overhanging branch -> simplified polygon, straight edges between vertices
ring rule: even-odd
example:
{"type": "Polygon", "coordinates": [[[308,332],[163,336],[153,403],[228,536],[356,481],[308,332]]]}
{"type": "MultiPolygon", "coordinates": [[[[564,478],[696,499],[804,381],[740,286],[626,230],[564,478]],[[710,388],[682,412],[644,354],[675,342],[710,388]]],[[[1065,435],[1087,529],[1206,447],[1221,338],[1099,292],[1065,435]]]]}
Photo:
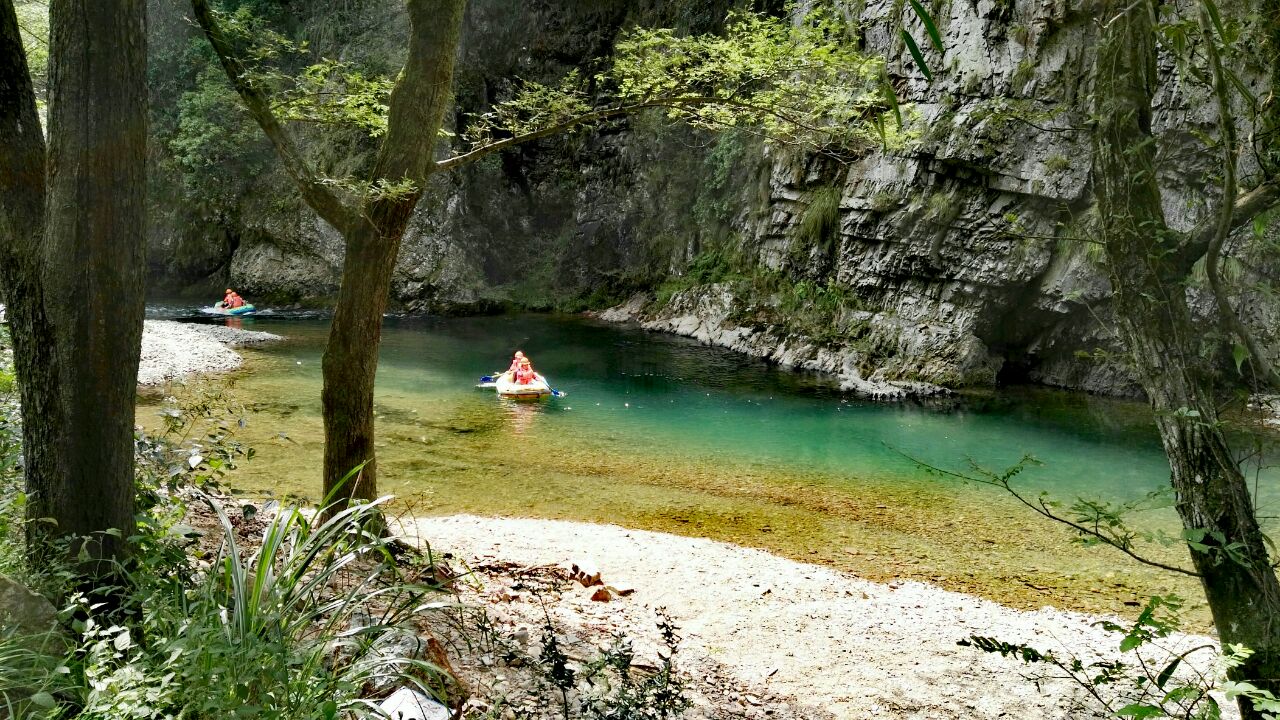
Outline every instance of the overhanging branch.
{"type": "Polygon", "coordinates": [[[1081,535],[1092,538],[1103,544],[1114,548],[1142,564],[1177,573],[1194,577],[1200,577],[1199,573],[1145,557],[1134,552],[1128,544],[1106,534],[1100,528],[1088,526],[1057,514],[1048,503],[1041,498],[1033,501],[1011,486],[1011,473],[990,478],[975,477],[937,467],[913,457],[899,450],[891,448],[904,458],[930,473],[996,487],[1003,489],[1023,505],[1044,517],[1071,528],[1081,535]]]}
{"type": "Polygon", "coordinates": [[[549,126],[492,142],[437,162],[436,169],[442,171],[468,164],[494,152],[566,132],[578,127],[634,114],[647,109],[664,108],[680,110],[716,105],[720,105],[765,114],[803,130],[820,134],[824,129],[802,120],[786,110],[733,99],[713,96],[675,96],[647,100],[594,110],[549,126]]]}
{"type": "MultiPolygon", "coordinates": [[[[1234,231],[1249,224],[1258,216],[1280,205],[1280,179],[1273,181],[1267,181],[1238,196],[1231,207],[1231,222],[1230,231],[1234,231]]],[[[1210,217],[1187,233],[1178,250],[1180,266],[1187,272],[1200,258],[1205,256],[1218,231],[1217,221],[1222,217],[1223,210],[1220,206],[1214,210],[1210,217]]]]}
{"type": "Polygon", "coordinates": [[[203,31],[233,87],[239,95],[252,116],[272,144],[286,171],[298,187],[305,202],[327,222],[341,232],[358,217],[350,204],[340,196],[310,167],[291,135],[275,115],[268,94],[253,83],[248,70],[235,55],[234,48],[215,18],[207,0],[190,0],[196,21],[203,31]]]}

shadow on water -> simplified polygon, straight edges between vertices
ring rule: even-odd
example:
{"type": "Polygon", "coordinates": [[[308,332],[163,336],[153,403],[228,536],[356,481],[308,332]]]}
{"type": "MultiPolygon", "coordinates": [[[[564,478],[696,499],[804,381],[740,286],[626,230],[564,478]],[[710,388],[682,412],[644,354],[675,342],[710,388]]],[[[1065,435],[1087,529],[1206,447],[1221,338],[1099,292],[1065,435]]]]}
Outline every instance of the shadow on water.
{"type": "MultiPolygon", "coordinates": [[[[790,372],[696,341],[570,317],[519,315],[475,318],[388,318],[384,328],[376,400],[380,484],[415,512],[500,514],[605,522],[721,539],[843,568],[874,579],[916,578],[1030,608],[1045,604],[1132,614],[1134,602],[1173,590],[1196,598],[1195,586],[1133,566],[1110,550],[1074,546],[1068,533],[1039,519],[994,488],[932,478],[900,453],[943,467],[963,470],[969,461],[1002,470],[1031,452],[1047,464],[1027,472],[1027,489],[1067,499],[1080,495],[1130,501],[1167,485],[1167,466],[1144,405],[1035,388],[1017,388],[920,403],[880,404],[849,398],[821,376],[790,372]],[[507,401],[475,386],[479,377],[504,368],[518,348],[568,397],[533,403],[507,401]]],[[[255,411],[243,436],[259,453],[232,478],[243,489],[315,494],[324,439],[319,404],[320,360],[328,321],[320,316],[259,314],[246,327],[284,334],[286,342],[247,351],[249,368],[238,375],[236,391],[255,411]]],[[[1135,518],[1143,527],[1177,529],[1167,507],[1135,518]]],[[[1184,560],[1176,550],[1154,551],[1175,563],[1184,560]]],[[[1274,487],[1275,472],[1267,470],[1262,485],[1274,487]]]]}

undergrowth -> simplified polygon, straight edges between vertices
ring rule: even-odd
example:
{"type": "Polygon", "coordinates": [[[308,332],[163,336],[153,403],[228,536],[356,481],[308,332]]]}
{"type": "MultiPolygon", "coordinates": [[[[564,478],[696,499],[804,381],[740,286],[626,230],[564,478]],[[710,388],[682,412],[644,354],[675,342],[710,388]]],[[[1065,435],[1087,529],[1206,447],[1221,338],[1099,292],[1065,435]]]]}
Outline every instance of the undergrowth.
{"type": "MultiPolygon", "coordinates": [[[[440,671],[425,661],[385,650],[394,633],[411,632],[417,617],[441,606],[432,599],[441,587],[410,583],[402,576],[386,537],[366,530],[377,526],[386,499],[350,507],[323,521],[297,507],[276,507],[267,521],[239,509],[232,515],[202,488],[216,487],[223,472],[251,453],[233,440],[238,421],[215,417],[227,408],[224,395],[198,392],[190,405],[169,407],[161,435],[138,437],[139,522],[128,538],[131,555],[114,573],[119,586],[86,589],[70,566],[41,569],[38,586],[61,600],[61,630],[41,636],[19,636],[12,626],[0,633],[0,701],[11,717],[119,720],[255,718],[271,719],[384,717],[372,699],[388,682],[443,696],[440,671]],[[214,529],[201,545],[201,532],[182,521],[200,512],[213,515],[214,529]]],[[[21,518],[9,506],[0,525],[0,543],[10,552],[19,545],[21,518]]]]}

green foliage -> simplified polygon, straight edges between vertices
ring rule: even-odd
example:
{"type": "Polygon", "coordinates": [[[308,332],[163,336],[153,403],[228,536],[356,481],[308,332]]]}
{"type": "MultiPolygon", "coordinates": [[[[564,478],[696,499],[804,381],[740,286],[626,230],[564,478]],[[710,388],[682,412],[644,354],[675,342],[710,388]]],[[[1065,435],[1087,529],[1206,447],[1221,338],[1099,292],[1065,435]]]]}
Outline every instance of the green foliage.
{"type": "Polygon", "coordinates": [[[1280,703],[1272,694],[1249,683],[1230,680],[1228,676],[1254,653],[1236,644],[1219,649],[1207,644],[1173,651],[1162,642],[1178,631],[1183,601],[1175,596],[1153,596],[1132,625],[1123,626],[1111,621],[1101,621],[1099,627],[1119,635],[1118,658],[1088,661],[1073,655],[1041,650],[1025,644],[1005,642],[993,637],[975,635],[960,641],[959,645],[1020,659],[1024,664],[1054,669],[1028,678],[1035,682],[1048,677],[1066,677],[1084,690],[1089,704],[1076,707],[1077,711],[1104,711],[1112,717],[1141,719],[1168,718],[1175,720],[1220,720],[1223,711],[1211,692],[1222,692],[1230,701],[1242,696],[1250,701],[1262,717],[1273,719],[1280,710],[1280,703]],[[1191,660],[1218,650],[1211,663],[1191,660]]]}
{"type": "Polygon", "coordinates": [[[748,324],[766,323],[780,327],[787,333],[804,337],[818,344],[835,346],[864,343],[868,338],[870,326],[861,300],[854,291],[830,278],[821,283],[806,279],[796,280],[784,272],[757,270],[740,283],[737,294],[741,297],[756,299],[745,304],[739,313],[739,320],[748,324]]]}
{"type": "MultiPolygon", "coordinates": [[[[438,670],[424,662],[383,651],[387,639],[411,626],[412,616],[438,606],[426,601],[435,589],[408,584],[401,577],[386,538],[376,533],[386,499],[341,510],[328,520],[316,520],[298,508],[244,507],[232,516],[195,486],[214,487],[235,459],[253,454],[233,440],[239,409],[219,387],[199,388],[181,403],[173,398],[162,413],[165,424],[160,434],[138,436],[139,524],[130,538],[130,565],[118,568],[121,587],[78,592],[76,575],[67,568],[47,568],[40,574],[51,595],[68,597],[63,615],[71,620],[72,648],[50,645],[38,653],[12,636],[0,633],[0,709],[7,700],[33,718],[75,716],[89,720],[250,717],[268,719],[382,717],[362,697],[373,680],[407,682],[439,694],[438,670]],[[220,549],[205,562],[193,542],[201,533],[183,523],[191,499],[208,506],[217,520],[220,549]],[[262,528],[259,541],[245,542],[255,523],[262,528]]],[[[0,523],[0,549],[12,542],[11,529],[0,523]]]]}
{"type": "Polygon", "coordinates": [[[462,136],[472,150],[504,137],[524,135],[554,129],[588,116],[595,121],[648,108],[662,111],[666,118],[709,129],[749,128],[779,142],[819,148],[857,148],[873,142],[900,144],[907,137],[894,125],[887,123],[882,61],[858,53],[842,20],[816,9],[801,18],[773,18],[751,13],[731,14],[722,35],[682,35],[670,29],[633,28],[617,41],[611,64],[595,75],[592,82],[610,98],[602,106],[589,103],[583,79],[571,72],[554,87],[526,81],[515,98],[498,104],[492,111],[473,119],[462,136]]]}
{"type": "Polygon", "coordinates": [[[873,212],[882,213],[886,213],[895,209],[901,205],[902,201],[901,197],[893,193],[885,191],[879,191],[872,195],[868,201],[869,207],[873,212]]]}
{"type": "Polygon", "coordinates": [[[21,418],[16,387],[10,356],[12,346],[7,327],[0,328],[0,575],[24,579],[28,575],[25,554],[26,497],[22,473],[21,418]]]}
{"type": "Polygon", "coordinates": [[[657,609],[657,624],[664,648],[658,654],[660,667],[652,674],[640,674],[631,667],[634,654],[630,640],[621,634],[615,635],[612,643],[598,659],[587,664],[583,673],[592,690],[581,700],[582,716],[585,720],[661,720],[680,717],[692,704],[686,696],[683,683],[677,674],[675,664],[680,639],[677,626],[662,609],[657,609]]]}
{"type": "Polygon", "coordinates": [[[656,290],[656,301],[659,306],[666,306],[676,294],[696,286],[722,282],[741,277],[740,271],[743,261],[741,257],[725,245],[718,245],[705,248],[690,261],[684,273],[666,279],[656,290]]]}
{"type": "Polygon", "coordinates": [[[54,634],[39,638],[18,635],[14,629],[0,626],[0,717],[24,718],[28,720],[42,720],[56,716],[57,706],[56,696],[70,689],[69,669],[64,663],[63,650],[54,634]]]}
{"type": "Polygon", "coordinates": [[[269,151],[260,131],[249,119],[218,69],[203,59],[192,59],[202,67],[194,75],[190,88],[178,97],[172,110],[156,110],[167,114],[156,122],[156,135],[168,153],[161,158],[162,168],[178,179],[177,195],[203,220],[219,220],[231,213],[239,200],[248,193],[253,179],[268,167],[269,151]]]}
{"type": "Polygon", "coordinates": [[[462,134],[462,139],[473,147],[487,145],[501,135],[522,135],[543,128],[559,125],[589,112],[592,108],[585,91],[585,84],[577,69],[569,71],[554,87],[531,81],[522,84],[520,92],[512,99],[497,103],[490,111],[474,119],[462,134]]]}
{"type": "MultiPolygon", "coordinates": [[[[476,620],[480,647],[512,665],[528,665],[534,669],[538,682],[529,697],[499,698],[489,717],[502,717],[504,704],[526,705],[529,699],[556,709],[564,720],[675,720],[692,706],[676,665],[680,642],[679,629],[663,609],[658,607],[655,611],[660,641],[656,668],[638,667],[634,664],[635,654],[630,638],[621,633],[615,634],[607,646],[602,645],[600,654],[593,657],[571,657],[563,646],[560,632],[547,612],[541,628],[541,647],[536,655],[530,655],[521,644],[512,642],[497,631],[483,612],[476,620]]],[[[539,598],[544,591],[559,587],[558,581],[552,580],[544,586],[540,579],[527,578],[523,587],[539,598]]]]}
{"type": "Polygon", "coordinates": [[[733,215],[744,203],[740,181],[754,169],[751,163],[759,160],[759,145],[746,130],[728,130],[717,134],[711,150],[702,161],[702,175],[704,180],[697,188],[692,213],[698,227],[712,230],[726,230],[733,215]]]}
{"type": "Polygon", "coordinates": [[[369,78],[348,63],[326,59],[305,68],[292,79],[292,86],[276,94],[280,97],[277,107],[282,119],[294,121],[353,126],[364,131],[371,137],[378,137],[385,133],[387,125],[388,101],[395,82],[388,78],[369,78]]]}
{"type": "Polygon", "coordinates": [[[96,608],[87,598],[75,595],[83,658],[77,670],[83,677],[81,718],[219,718],[376,717],[361,697],[363,688],[374,679],[428,677],[435,670],[421,661],[382,655],[376,643],[425,607],[421,602],[425,591],[399,582],[385,541],[364,529],[379,515],[382,501],[349,508],[322,522],[313,522],[297,508],[282,509],[265,527],[257,550],[241,549],[237,529],[218,503],[208,500],[222,526],[222,549],[209,571],[194,576],[190,584],[156,579],[155,572],[133,574],[133,602],[137,602],[142,621],[128,624],[96,608]]]}
{"type": "Polygon", "coordinates": [[[1045,169],[1052,173],[1063,173],[1067,171],[1072,167],[1071,160],[1063,154],[1055,154],[1046,158],[1044,162],[1045,169]]]}

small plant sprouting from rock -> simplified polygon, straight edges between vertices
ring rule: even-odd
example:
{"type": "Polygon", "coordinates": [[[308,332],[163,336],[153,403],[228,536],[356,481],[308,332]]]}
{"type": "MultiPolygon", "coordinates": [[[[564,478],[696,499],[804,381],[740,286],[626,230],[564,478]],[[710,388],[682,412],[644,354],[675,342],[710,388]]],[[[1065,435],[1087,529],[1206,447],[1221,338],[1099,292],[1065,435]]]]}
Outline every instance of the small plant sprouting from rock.
{"type": "MultiPolygon", "coordinates": [[[[573,658],[545,607],[542,629],[542,646],[536,658],[530,658],[540,681],[535,691],[540,697],[530,698],[543,703],[553,699],[559,705],[560,715],[567,720],[670,720],[679,716],[691,706],[684,682],[677,672],[675,660],[680,642],[679,629],[662,608],[656,611],[661,646],[657,653],[656,666],[638,662],[632,640],[620,632],[614,634],[598,656],[590,659],[573,658]]],[[[513,698],[498,698],[494,707],[527,707],[527,702],[510,703],[513,698]]]]}
{"type": "Polygon", "coordinates": [[[1069,170],[1072,165],[1070,159],[1062,154],[1054,154],[1046,158],[1044,162],[1044,166],[1047,171],[1051,173],[1063,173],[1069,170]]]}
{"type": "Polygon", "coordinates": [[[661,607],[657,612],[657,625],[664,646],[659,652],[659,666],[656,672],[646,675],[633,671],[634,653],[630,640],[621,634],[615,635],[613,643],[596,662],[589,665],[589,672],[586,677],[594,690],[581,700],[583,718],[590,720],[663,720],[680,716],[691,704],[685,693],[685,686],[676,672],[675,659],[680,639],[677,626],[661,607]]]}
{"type": "Polygon", "coordinates": [[[546,680],[559,692],[563,716],[566,720],[570,718],[569,692],[574,688],[576,672],[570,665],[570,659],[561,646],[549,614],[544,607],[545,622],[543,626],[543,640],[542,649],[539,655],[540,667],[546,680]]]}

